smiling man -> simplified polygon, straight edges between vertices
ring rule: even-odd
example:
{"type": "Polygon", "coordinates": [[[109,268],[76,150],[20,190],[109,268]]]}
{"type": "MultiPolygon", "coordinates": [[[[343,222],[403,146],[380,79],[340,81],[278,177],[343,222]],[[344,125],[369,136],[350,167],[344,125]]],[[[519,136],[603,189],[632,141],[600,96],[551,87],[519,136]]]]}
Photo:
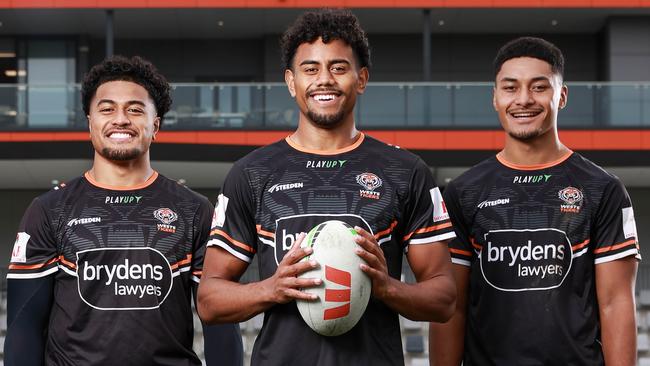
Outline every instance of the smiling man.
{"type": "Polygon", "coordinates": [[[448,217],[443,214],[442,198],[426,164],[414,155],[366,136],[356,129],[353,112],[357,97],[364,92],[369,76],[370,57],[367,37],[352,14],[341,9],[304,13],[285,33],[282,40],[286,83],[300,110],[297,130],[285,139],[257,150],[235,163],[223,186],[207,250],[203,276],[199,288],[199,313],[206,322],[244,321],[264,311],[264,323],[252,352],[252,365],[400,365],[404,364],[398,314],[416,320],[445,321],[453,310],[455,291],[446,241],[455,235],[448,217]],[[360,269],[372,280],[372,297],[362,318],[348,333],[333,337],[321,336],[309,328],[299,315],[295,300],[315,301],[308,288],[326,285],[326,278],[300,278],[296,276],[319,265],[312,261],[300,261],[313,250],[299,247],[305,233],[322,222],[333,219],[345,221],[359,232],[357,254],[367,262],[360,269]],[[237,281],[256,256],[260,267],[260,281],[242,285],[237,281]],[[402,260],[405,253],[418,281],[414,285],[400,282],[402,260]]]}
{"type": "MultiPolygon", "coordinates": [[[[169,84],[150,63],[138,57],[128,58],[115,56],[92,68],[85,78],[82,87],[82,100],[95,153],[92,168],[83,175],[34,199],[23,218],[12,254],[8,277],[8,328],[5,343],[4,364],[14,366],[51,365],[202,365],[193,348],[193,328],[191,297],[198,284],[213,210],[208,200],[154,171],[150,163],[149,149],[171,104],[169,84]]],[[[204,328],[207,360],[209,365],[242,365],[241,339],[236,325],[224,325],[218,328],[204,328]]]]}
{"type": "Polygon", "coordinates": [[[558,111],[566,106],[568,89],[563,83],[563,56],[558,48],[543,39],[527,37],[511,41],[501,48],[495,59],[495,81],[493,104],[505,133],[505,148],[494,157],[480,163],[450,183],[443,194],[457,234],[450,247],[458,288],[456,313],[448,324],[430,324],[430,356],[432,365],[522,365],[634,365],[636,358],[636,332],[634,290],[637,262],[640,257],[633,211],[628,193],[618,179],[562,144],[558,138],[557,125],[558,111]]]}

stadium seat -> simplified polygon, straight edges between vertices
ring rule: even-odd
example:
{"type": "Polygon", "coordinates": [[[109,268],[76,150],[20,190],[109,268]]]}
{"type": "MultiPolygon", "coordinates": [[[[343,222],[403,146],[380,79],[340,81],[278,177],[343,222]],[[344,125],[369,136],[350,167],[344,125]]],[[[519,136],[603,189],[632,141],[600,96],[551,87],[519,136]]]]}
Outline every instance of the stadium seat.
{"type": "Polygon", "coordinates": [[[424,341],[422,335],[407,335],[406,338],[406,351],[409,353],[424,353],[424,341]]]}
{"type": "Polygon", "coordinates": [[[648,351],[650,351],[650,339],[647,333],[639,333],[637,337],[637,347],[639,352],[648,351]]]}

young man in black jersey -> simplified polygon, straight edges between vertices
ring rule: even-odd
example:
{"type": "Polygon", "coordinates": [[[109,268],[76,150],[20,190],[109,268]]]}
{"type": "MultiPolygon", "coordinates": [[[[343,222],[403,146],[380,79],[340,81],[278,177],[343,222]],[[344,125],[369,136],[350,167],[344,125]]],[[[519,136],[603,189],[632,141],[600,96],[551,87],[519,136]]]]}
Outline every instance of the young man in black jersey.
{"type": "Polygon", "coordinates": [[[495,59],[495,82],[493,104],[505,133],[505,148],[494,157],[480,163],[450,183],[443,194],[458,237],[449,244],[458,288],[458,300],[455,314],[448,324],[430,324],[430,357],[432,365],[553,365],[634,365],[636,358],[636,336],[634,290],[637,262],[640,257],[633,211],[628,193],[618,179],[562,144],[557,133],[557,114],[567,103],[567,88],[563,83],[564,58],[557,47],[539,38],[525,37],[511,41],[501,48],[495,59]]]}
{"type": "Polygon", "coordinates": [[[286,83],[300,110],[297,130],[285,139],[257,150],[235,163],[223,186],[207,250],[203,277],[199,289],[199,315],[207,322],[239,322],[264,312],[264,323],[252,352],[252,365],[397,365],[404,364],[398,314],[414,320],[446,321],[454,308],[455,293],[446,241],[455,236],[439,192],[424,162],[414,155],[366,136],[355,128],[353,113],[356,99],[366,87],[370,57],[367,39],[356,18],[349,12],[341,9],[304,13],[283,35],[282,44],[286,83]],[[334,337],[324,337],[311,330],[299,315],[295,300],[315,301],[308,288],[327,284],[326,279],[296,277],[319,264],[312,261],[299,261],[313,250],[299,247],[306,231],[331,218],[357,227],[359,249],[357,253],[367,264],[360,267],[372,281],[372,296],[364,315],[348,333],[334,337]],[[256,255],[260,268],[261,281],[247,284],[238,283],[239,278],[256,255]],[[404,252],[417,279],[415,284],[400,283],[401,266],[404,252]]]}
{"type": "MultiPolygon", "coordinates": [[[[95,151],[92,168],[83,175],[34,199],[23,218],[12,254],[8,277],[8,327],[4,351],[4,364],[14,366],[53,365],[202,365],[193,348],[193,328],[191,299],[198,285],[213,210],[209,201],[185,187],[160,175],[151,167],[149,149],[171,104],[169,84],[152,64],[138,57],[128,58],[114,56],[92,68],[85,78],[82,87],[82,103],[88,119],[91,140],[95,151]]],[[[217,327],[204,327],[206,358],[209,365],[241,365],[243,357],[238,325],[230,324],[217,327]]]]}

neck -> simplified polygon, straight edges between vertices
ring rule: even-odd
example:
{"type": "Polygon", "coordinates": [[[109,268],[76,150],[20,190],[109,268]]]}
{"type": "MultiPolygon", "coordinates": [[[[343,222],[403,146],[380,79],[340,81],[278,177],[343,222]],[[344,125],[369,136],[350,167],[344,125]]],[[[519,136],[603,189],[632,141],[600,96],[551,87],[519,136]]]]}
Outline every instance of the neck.
{"type": "Polygon", "coordinates": [[[332,129],[326,129],[318,127],[310,121],[306,120],[301,116],[297,130],[289,137],[294,143],[307,149],[325,152],[339,150],[347,147],[355,143],[358,139],[360,135],[359,131],[355,128],[354,120],[351,118],[340,125],[332,129]]]}
{"type": "Polygon", "coordinates": [[[506,134],[505,145],[504,149],[498,155],[508,162],[519,165],[534,165],[550,163],[559,159],[566,155],[570,150],[564,145],[560,141],[556,130],[552,130],[545,134],[530,140],[523,141],[506,134]]]}
{"type": "Polygon", "coordinates": [[[95,155],[92,168],[89,171],[90,176],[98,183],[108,186],[119,187],[127,187],[136,186],[144,183],[153,174],[153,170],[150,164],[149,155],[148,151],[142,156],[136,159],[125,161],[115,161],[106,159],[95,151],[95,155]]]}

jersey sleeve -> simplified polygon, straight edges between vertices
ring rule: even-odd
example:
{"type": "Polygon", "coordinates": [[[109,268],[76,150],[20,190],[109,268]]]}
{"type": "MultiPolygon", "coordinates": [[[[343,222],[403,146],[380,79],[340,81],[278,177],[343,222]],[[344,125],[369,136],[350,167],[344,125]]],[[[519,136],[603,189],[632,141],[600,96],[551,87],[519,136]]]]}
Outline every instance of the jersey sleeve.
{"type": "Polygon", "coordinates": [[[192,280],[198,283],[202,274],[203,264],[206,246],[211,228],[211,221],[213,216],[214,208],[207,199],[201,199],[201,203],[195,216],[193,224],[195,229],[194,230],[192,262],[192,280]]]}
{"type": "Polygon", "coordinates": [[[217,202],[212,222],[210,235],[207,246],[219,246],[234,256],[246,262],[250,263],[257,250],[256,229],[254,215],[255,211],[253,193],[250,187],[249,180],[246,173],[239,164],[235,163],[227,176],[217,202]]]}
{"type": "Polygon", "coordinates": [[[451,221],[454,227],[456,237],[450,241],[449,246],[450,254],[453,263],[470,267],[472,258],[474,252],[471,243],[470,231],[469,224],[463,214],[462,206],[458,194],[456,186],[453,181],[446,187],[443,195],[451,221]]]}
{"type": "Polygon", "coordinates": [[[596,215],[595,220],[594,234],[591,239],[593,243],[595,264],[603,263],[629,256],[635,256],[639,261],[641,258],[633,208],[628,194],[621,182],[617,179],[608,185],[602,197],[602,201],[596,215]]]}
{"type": "Polygon", "coordinates": [[[12,251],[7,279],[30,279],[42,277],[55,273],[58,269],[58,262],[59,258],[56,240],[52,230],[51,223],[47,212],[39,198],[35,198],[26,211],[21,221],[14,245],[12,251]]]}
{"type": "Polygon", "coordinates": [[[405,245],[409,245],[426,244],[434,242],[443,241],[453,238],[455,235],[448,213],[440,191],[436,185],[428,168],[421,159],[418,159],[409,186],[409,192],[406,204],[406,211],[404,215],[406,220],[405,227],[406,234],[403,239],[405,245]]]}

